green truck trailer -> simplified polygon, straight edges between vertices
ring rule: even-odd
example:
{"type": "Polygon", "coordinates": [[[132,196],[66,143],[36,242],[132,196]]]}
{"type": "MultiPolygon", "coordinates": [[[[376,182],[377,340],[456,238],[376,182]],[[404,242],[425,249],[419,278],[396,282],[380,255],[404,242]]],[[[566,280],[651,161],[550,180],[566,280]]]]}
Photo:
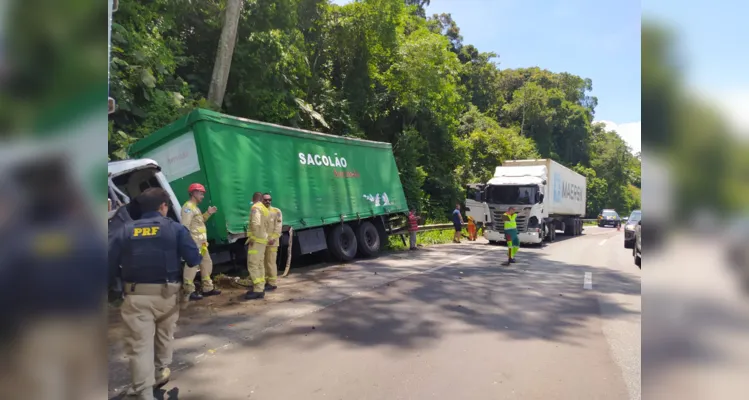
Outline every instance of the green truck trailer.
{"type": "Polygon", "coordinates": [[[340,261],[349,261],[357,255],[371,257],[378,253],[392,230],[401,228],[408,208],[393,154],[391,144],[329,135],[234,117],[198,108],[180,119],[132,145],[129,152],[132,158],[156,160],[180,205],[188,199],[187,187],[192,183],[202,183],[208,191],[201,207],[216,206],[219,211],[207,223],[210,246],[216,263],[242,257],[253,192],[266,192],[272,194],[274,206],[282,210],[284,233],[281,244],[288,243],[290,231],[294,253],[306,254],[327,250],[340,261]]]}

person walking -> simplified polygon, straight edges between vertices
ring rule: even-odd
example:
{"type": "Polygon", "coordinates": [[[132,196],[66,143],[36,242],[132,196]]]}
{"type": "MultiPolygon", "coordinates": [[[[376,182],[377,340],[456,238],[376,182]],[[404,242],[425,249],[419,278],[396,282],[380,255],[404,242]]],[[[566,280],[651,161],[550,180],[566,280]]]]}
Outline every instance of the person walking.
{"type": "Polygon", "coordinates": [[[519,239],[516,219],[517,215],[514,207],[510,207],[507,212],[503,215],[504,225],[504,229],[508,250],[508,261],[503,265],[508,265],[511,263],[515,263],[515,256],[519,248],[519,239]]]}
{"type": "Polygon", "coordinates": [[[410,250],[417,250],[417,234],[419,227],[418,228],[419,219],[416,215],[415,210],[411,209],[408,216],[408,228],[410,239],[410,250]]]}
{"type": "Polygon", "coordinates": [[[272,291],[277,289],[277,259],[280,239],[282,232],[282,214],[280,209],[272,206],[272,196],[267,193],[263,195],[263,205],[269,210],[269,216],[268,245],[266,246],[264,259],[265,271],[265,291],[272,291]]]}
{"type": "Polygon", "coordinates": [[[260,192],[255,192],[252,199],[253,203],[250,212],[248,237],[246,243],[248,246],[248,270],[253,287],[245,296],[246,300],[264,299],[265,291],[265,277],[264,264],[265,252],[268,242],[269,210],[263,203],[263,194],[260,192]]]}
{"type": "Polygon", "coordinates": [[[452,214],[452,221],[454,225],[455,232],[453,242],[456,243],[460,243],[461,236],[462,232],[462,226],[464,222],[460,209],[461,207],[460,203],[457,203],[455,208],[452,214]]]}
{"type": "Polygon", "coordinates": [[[185,296],[190,300],[199,300],[206,296],[218,295],[222,292],[215,288],[211,279],[211,275],[213,268],[212,260],[208,251],[207,232],[205,224],[211,216],[217,212],[216,206],[210,206],[205,213],[201,213],[198,205],[203,201],[206,191],[205,187],[201,184],[197,183],[193,183],[188,188],[189,198],[182,207],[181,214],[181,220],[183,225],[188,229],[193,240],[198,247],[203,258],[199,268],[195,266],[191,267],[185,265],[183,272],[183,283],[185,296]],[[200,268],[202,295],[196,292],[194,280],[198,272],[200,268]]]}
{"type": "Polygon", "coordinates": [[[130,221],[120,228],[110,241],[108,256],[111,282],[119,278],[123,281],[124,301],[121,307],[121,314],[126,330],[125,344],[131,373],[131,385],[127,397],[142,400],[154,400],[153,389],[167,383],[171,374],[169,369],[173,356],[173,337],[179,315],[182,272],[181,258],[191,268],[201,264],[203,256],[186,227],[166,217],[170,200],[169,194],[162,188],[149,188],[137,198],[143,213],[139,220],[130,221]]]}

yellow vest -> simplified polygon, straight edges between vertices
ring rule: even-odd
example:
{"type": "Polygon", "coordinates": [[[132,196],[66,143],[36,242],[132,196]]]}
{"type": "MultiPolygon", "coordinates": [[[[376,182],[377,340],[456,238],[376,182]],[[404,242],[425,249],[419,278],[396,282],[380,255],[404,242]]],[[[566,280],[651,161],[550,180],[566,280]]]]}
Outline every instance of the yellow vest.
{"type": "Polygon", "coordinates": [[[509,218],[509,220],[505,221],[504,224],[504,228],[505,230],[512,229],[517,229],[517,225],[516,220],[517,214],[513,214],[511,215],[507,213],[503,214],[509,218]]]}

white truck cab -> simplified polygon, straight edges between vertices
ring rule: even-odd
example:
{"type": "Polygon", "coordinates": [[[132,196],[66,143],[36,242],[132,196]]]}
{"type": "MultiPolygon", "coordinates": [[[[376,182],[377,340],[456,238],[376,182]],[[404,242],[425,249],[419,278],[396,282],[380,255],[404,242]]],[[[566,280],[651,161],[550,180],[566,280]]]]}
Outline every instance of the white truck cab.
{"type": "Polygon", "coordinates": [[[503,215],[511,206],[517,214],[516,220],[519,239],[521,243],[536,244],[555,240],[557,231],[560,230],[571,236],[581,235],[583,230],[581,217],[585,216],[586,198],[586,182],[585,177],[550,159],[506,161],[502,166],[496,168],[494,177],[487,182],[483,199],[488,206],[492,223],[485,229],[484,236],[492,243],[505,242],[503,215]]]}
{"type": "Polygon", "coordinates": [[[465,186],[466,193],[465,208],[466,216],[471,216],[478,226],[485,226],[491,223],[491,212],[487,203],[483,200],[485,191],[486,184],[469,184],[465,186]]]}
{"type": "Polygon", "coordinates": [[[113,161],[108,163],[109,186],[109,198],[112,204],[112,208],[109,212],[110,219],[119,207],[126,206],[131,217],[135,220],[140,216],[140,212],[136,204],[130,203],[133,199],[148,188],[159,187],[167,191],[171,199],[170,210],[168,216],[176,221],[180,222],[181,207],[165,175],[161,172],[161,168],[156,161],[149,159],[136,159],[132,160],[113,161]]]}

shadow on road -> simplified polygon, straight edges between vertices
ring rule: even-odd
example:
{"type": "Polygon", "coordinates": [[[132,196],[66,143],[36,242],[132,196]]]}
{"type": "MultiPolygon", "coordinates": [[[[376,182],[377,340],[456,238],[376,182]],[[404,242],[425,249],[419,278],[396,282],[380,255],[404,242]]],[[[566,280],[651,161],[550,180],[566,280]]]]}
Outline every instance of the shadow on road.
{"type": "MultiPolygon", "coordinates": [[[[509,267],[499,265],[505,260],[504,247],[475,244],[445,246],[452,260],[474,255],[471,259],[426,273],[415,273],[390,282],[381,276],[392,272],[392,256],[366,261],[366,272],[343,272],[324,288],[307,297],[271,304],[259,303],[250,313],[244,308],[197,320],[180,329],[177,340],[186,335],[204,338],[175,352],[175,363],[187,368],[196,363],[195,354],[207,351],[215,343],[231,343],[233,351],[277,345],[296,347],[301,351],[333,341],[355,347],[376,347],[397,351],[430,347],[446,335],[456,333],[487,333],[496,335],[498,340],[542,340],[584,346],[586,338],[579,333],[586,329],[579,329],[601,317],[599,309],[607,299],[583,288],[584,272],[595,271],[595,292],[640,295],[640,281],[633,276],[601,268],[567,264],[552,260],[541,252],[524,252],[518,258],[520,262],[509,267]]],[[[445,264],[445,253],[423,251],[397,254],[399,258],[415,265],[423,265],[422,271],[445,264]]],[[[623,318],[639,316],[637,312],[623,308],[618,303],[606,304],[606,317],[623,318]]],[[[298,277],[303,282],[318,282],[319,271],[309,271],[308,276],[298,277]]]]}

